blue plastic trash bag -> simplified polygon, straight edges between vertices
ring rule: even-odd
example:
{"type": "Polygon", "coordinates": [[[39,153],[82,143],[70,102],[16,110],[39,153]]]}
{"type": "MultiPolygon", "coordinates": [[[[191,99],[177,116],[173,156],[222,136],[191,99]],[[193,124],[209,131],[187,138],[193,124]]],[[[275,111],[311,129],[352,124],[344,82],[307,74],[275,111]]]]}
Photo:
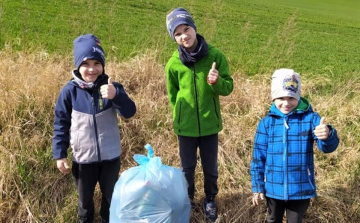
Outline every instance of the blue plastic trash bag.
{"type": "Polygon", "coordinates": [[[180,169],[161,164],[161,157],[153,157],[153,150],[148,143],[145,147],[148,151],[148,156],[137,154],[134,155],[134,160],[140,165],[128,169],[121,174],[114,188],[110,209],[110,223],[174,223],[188,223],[190,216],[190,201],[187,192],[187,183],[185,177],[180,169]]]}

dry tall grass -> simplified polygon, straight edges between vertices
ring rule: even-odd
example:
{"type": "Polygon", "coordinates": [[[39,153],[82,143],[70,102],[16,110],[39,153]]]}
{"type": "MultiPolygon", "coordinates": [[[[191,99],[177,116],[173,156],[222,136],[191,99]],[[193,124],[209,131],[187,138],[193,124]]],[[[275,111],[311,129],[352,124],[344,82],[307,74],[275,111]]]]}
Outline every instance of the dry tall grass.
{"type": "MultiPolygon", "coordinates": [[[[76,222],[76,193],[70,175],[64,176],[56,169],[51,153],[51,141],[54,104],[61,87],[71,78],[72,58],[50,56],[43,52],[30,54],[7,52],[0,52],[0,113],[0,192],[0,222],[76,222]]],[[[302,74],[303,84],[303,93],[310,101],[317,111],[336,127],[342,142],[336,152],[326,155],[316,152],[316,169],[318,192],[318,197],[312,201],[304,222],[333,222],[340,223],[357,222],[360,217],[359,165],[358,158],[360,154],[359,147],[360,131],[359,122],[360,98],[359,93],[360,87],[359,72],[336,78],[330,75],[317,76],[308,74],[302,74]],[[321,94],[326,86],[331,87],[326,94],[321,94]]],[[[265,202],[259,207],[251,207],[251,190],[249,168],[251,159],[253,139],[257,123],[266,113],[270,105],[270,74],[262,74],[252,77],[245,77],[234,71],[234,92],[229,96],[221,98],[222,110],[224,122],[224,130],[220,133],[219,162],[219,184],[220,192],[218,196],[219,212],[218,222],[264,222],[266,211],[265,202]]],[[[172,130],[172,117],[165,87],[164,66],[160,64],[155,52],[150,52],[126,62],[111,61],[107,63],[106,72],[116,81],[121,82],[137,105],[138,111],[133,119],[119,121],[122,137],[122,171],[137,164],[131,158],[136,153],[147,153],[143,147],[148,142],[155,148],[156,155],[161,157],[164,164],[179,167],[177,139],[172,130]]],[[[202,175],[199,162],[196,174],[197,200],[200,209],[192,214],[191,222],[202,222],[201,202],[203,197],[202,175]]],[[[98,192],[95,199],[98,205],[100,197],[98,192]]]]}

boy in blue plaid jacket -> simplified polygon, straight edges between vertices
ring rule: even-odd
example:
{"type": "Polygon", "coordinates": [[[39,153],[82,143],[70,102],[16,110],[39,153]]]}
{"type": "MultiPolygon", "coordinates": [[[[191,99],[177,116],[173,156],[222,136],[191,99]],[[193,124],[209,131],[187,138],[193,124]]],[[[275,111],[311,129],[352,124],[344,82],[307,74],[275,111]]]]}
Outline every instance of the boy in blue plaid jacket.
{"type": "Polygon", "coordinates": [[[320,117],[318,113],[314,112],[309,102],[304,98],[300,97],[301,89],[300,76],[291,69],[280,69],[275,71],[272,77],[271,92],[273,103],[267,116],[260,121],[257,128],[254,142],[253,155],[253,159],[251,163],[251,176],[252,180],[253,204],[258,205],[260,199],[266,198],[268,210],[267,222],[282,222],[283,216],[286,210],[287,222],[301,222],[304,214],[308,208],[311,198],[316,196],[316,189],[314,171],[314,158],[313,145],[315,140],[319,150],[325,153],[330,153],[337,149],[339,142],[336,130],[332,126],[325,124],[325,119],[320,117]]]}

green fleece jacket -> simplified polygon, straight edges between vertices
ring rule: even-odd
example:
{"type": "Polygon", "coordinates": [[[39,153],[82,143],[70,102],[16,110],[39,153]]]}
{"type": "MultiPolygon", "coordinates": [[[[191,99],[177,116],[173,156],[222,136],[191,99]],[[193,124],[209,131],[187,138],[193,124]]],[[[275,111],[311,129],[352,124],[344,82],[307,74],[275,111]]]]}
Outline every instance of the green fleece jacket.
{"type": "Polygon", "coordinates": [[[225,96],[230,94],[233,89],[233,80],[230,74],[227,61],[224,55],[216,48],[208,44],[208,55],[196,62],[194,66],[190,67],[183,65],[180,59],[178,50],[175,51],[165,67],[167,86],[167,90],[171,106],[173,110],[173,125],[175,134],[183,136],[195,137],[204,136],[215,134],[222,130],[222,121],[220,109],[219,95],[225,96]],[[207,84],[207,76],[212,66],[213,62],[216,62],[216,68],[219,73],[218,81],[213,85],[207,84]]]}

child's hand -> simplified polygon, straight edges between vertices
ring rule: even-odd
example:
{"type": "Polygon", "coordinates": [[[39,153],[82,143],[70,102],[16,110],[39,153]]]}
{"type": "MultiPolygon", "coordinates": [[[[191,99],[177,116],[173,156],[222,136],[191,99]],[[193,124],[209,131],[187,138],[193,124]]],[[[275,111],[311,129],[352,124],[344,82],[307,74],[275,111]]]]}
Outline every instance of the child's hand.
{"type": "Polygon", "coordinates": [[[209,73],[207,77],[207,82],[211,85],[215,84],[218,80],[218,75],[219,77],[218,71],[216,69],[216,62],[213,62],[212,67],[209,72],[209,73]]]}
{"type": "Polygon", "coordinates": [[[264,194],[262,193],[254,193],[253,195],[252,202],[254,206],[260,205],[259,204],[259,199],[262,200],[264,200],[264,194]]]}
{"type": "Polygon", "coordinates": [[[315,136],[316,135],[318,139],[322,140],[326,140],[328,138],[329,134],[329,129],[325,123],[325,118],[323,118],[325,117],[321,118],[320,123],[318,126],[317,125],[314,131],[315,136]]]}
{"type": "Polygon", "coordinates": [[[116,90],[111,80],[111,77],[109,77],[107,86],[106,84],[101,86],[100,91],[101,94],[103,98],[109,99],[113,99],[114,98],[116,94],[116,90]]]}
{"type": "Polygon", "coordinates": [[[66,158],[62,158],[64,159],[60,159],[56,160],[57,166],[57,167],[61,172],[65,174],[69,174],[70,172],[70,168],[67,162],[66,158]]]}

